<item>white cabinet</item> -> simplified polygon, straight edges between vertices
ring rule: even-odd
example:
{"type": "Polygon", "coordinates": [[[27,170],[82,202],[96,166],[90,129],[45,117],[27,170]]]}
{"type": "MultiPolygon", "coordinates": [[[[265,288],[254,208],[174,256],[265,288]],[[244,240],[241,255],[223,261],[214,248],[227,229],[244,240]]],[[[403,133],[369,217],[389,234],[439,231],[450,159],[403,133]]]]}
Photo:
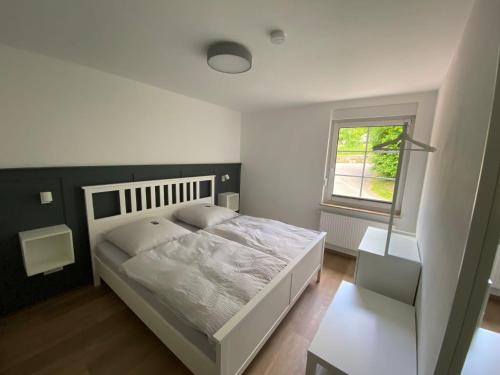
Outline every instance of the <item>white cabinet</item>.
{"type": "Polygon", "coordinates": [[[224,193],[219,193],[218,196],[218,205],[224,207],[228,208],[234,211],[238,211],[239,209],[239,193],[231,192],[226,192],[224,193]]]}
{"type": "Polygon", "coordinates": [[[421,264],[417,245],[416,238],[407,234],[394,231],[392,233],[388,254],[385,256],[385,250],[387,234],[387,230],[373,227],[368,227],[359,246],[355,275],[355,283],[360,286],[405,303],[413,305],[415,298],[421,271],[421,264]]]}
{"type": "Polygon", "coordinates": [[[41,228],[18,233],[20,240],[24,264],[27,275],[30,276],[41,273],[47,274],[62,269],[63,266],[74,263],[74,254],[71,228],[63,224],[54,226],[41,228]]]}

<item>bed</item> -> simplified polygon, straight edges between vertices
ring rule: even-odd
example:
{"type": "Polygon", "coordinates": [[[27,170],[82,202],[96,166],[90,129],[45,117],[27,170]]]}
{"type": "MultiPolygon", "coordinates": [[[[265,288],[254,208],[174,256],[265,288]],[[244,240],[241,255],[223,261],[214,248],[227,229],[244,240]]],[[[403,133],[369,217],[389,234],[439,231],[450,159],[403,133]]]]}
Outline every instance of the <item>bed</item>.
{"type": "Polygon", "coordinates": [[[241,374],[246,368],[312,280],[320,278],[323,260],[325,233],[318,233],[306,247],[300,255],[296,257],[214,334],[211,339],[196,330],[181,318],[172,313],[164,304],[160,304],[148,290],[119,272],[120,262],[126,261],[126,256],[117,248],[108,242],[104,241],[103,234],[121,225],[149,216],[161,216],[172,220],[175,210],[190,205],[204,203],[214,204],[215,188],[215,176],[199,176],[185,178],[145,181],[105,185],[83,187],[85,198],[94,283],[97,287],[102,279],[181,361],[195,374],[218,374],[222,375],[241,374]],[[94,208],[95,196],[102,193],[115,194],[119,204],[118,213],[109,216],[95,215],[94,208]]]}

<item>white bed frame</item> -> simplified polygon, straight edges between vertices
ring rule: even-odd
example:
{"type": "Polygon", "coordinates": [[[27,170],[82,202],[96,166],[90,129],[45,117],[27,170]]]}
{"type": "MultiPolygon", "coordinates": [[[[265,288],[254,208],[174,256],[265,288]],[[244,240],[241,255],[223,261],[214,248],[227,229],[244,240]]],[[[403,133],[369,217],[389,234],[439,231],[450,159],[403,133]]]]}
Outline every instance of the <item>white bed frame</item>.
{"type": "Polygon", "coordinates": [[[102,239],[102,235],[115,227],[149,216],[159,216],[171,218],[176,210],[184,206],[201,203],[214,203],[215,189],[215,176],[205,176],[135,182],[84,187],[94,281],[97,287],[102,279],[186,366],[195,374],[220,375],[241,374],[246,368],[312,280],[316,277],[319,283],[322,267],[326,232],[320,233],[304,254],[294,259],[236,314],[214,334],[216,357],[214,361],[185,337],[139,294],[132,288],[115,272],[95,256],[96,246],[102,239]],[[96,219],[94,215],[93,195],[104,192],[117,192],[119,198],[120,214],[96,219]],[[200,198],[200,184],[206,181],[210,183],[210,193],[208,197],[200,198]],[[175,188],[177,200],[182,188],[184,199],[188,191],[191,199],[183,202],[172,202],[172,192],[175,188]],[[136,189],[141,190],[141,210],[136,205],[136,189]],[[130,191],[131,209],[127,213],[126,200],[126,191],[130,191]],[[151,208],[146,208],[146,193],[149,189],[151,193],[151,208]],[[168,200],[164,194],[164,186],[168,189],[168,200]],[[154,193],[159,186],[159,196],[154,193]]]}

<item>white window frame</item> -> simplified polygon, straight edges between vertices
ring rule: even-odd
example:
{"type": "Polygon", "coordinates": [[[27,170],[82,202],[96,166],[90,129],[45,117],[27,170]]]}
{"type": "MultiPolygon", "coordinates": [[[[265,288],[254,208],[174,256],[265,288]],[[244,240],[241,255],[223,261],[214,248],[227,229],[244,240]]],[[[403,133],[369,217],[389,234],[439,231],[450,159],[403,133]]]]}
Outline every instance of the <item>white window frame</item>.
{"type": "MultiPolygon", "coordinates": [[[[325,184],[323,190],[323,198],[322,203],[336,207],[387,214],[390,213],[392,202],[384,202],[366,198],[346,197],[333,194],[333,185],[334,181],[339,129],[349,127],[377,127],[391,125],[397,126],[398,125],[406,124],[406,132],[411,136],[414,128],[415,116],[399,116],[395,117],[391,117],[364,119],[334,120],[331,124],[327,163],[325,174],[325,184]]],[[[400,216],[404,192],[404,188],[409,160],[408,155],[403,154],[403,162],[396,204],[396,214],[400,216]]]]}

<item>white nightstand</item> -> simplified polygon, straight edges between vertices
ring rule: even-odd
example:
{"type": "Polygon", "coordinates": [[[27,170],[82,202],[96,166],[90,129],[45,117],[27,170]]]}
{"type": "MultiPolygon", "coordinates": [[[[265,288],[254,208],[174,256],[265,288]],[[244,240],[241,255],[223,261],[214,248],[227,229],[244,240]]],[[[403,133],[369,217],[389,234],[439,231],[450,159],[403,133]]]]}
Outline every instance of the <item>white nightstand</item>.
{"type": "Polygon", "coordinates": [[[218,204],[219,206],[228,208],[234,211],[238,211],[239,209],[239,193],[231,192],[226,192],[224,193],[219,193],[218,196],[218,204]]]}
{"type": "Polygon", "coordinates": [[[71,229],[64,224],[47,227],[21,232],[19,234],[24,264],[27,276],[30,276],[41,273],[48,274],[60,270],[66,265],[74,263],[74,253],[71,229]]]}
{"type": "Polygon", "coordinates": [[[358,248],[358,255],[355,273],[355,283],[360,286],[411,305],[414,303],[421,271],[421,264],[416,237],[393,231],[391,238],[388,254],[384,255],[387,235],[387,229],[368,227],[358,248]]]}

